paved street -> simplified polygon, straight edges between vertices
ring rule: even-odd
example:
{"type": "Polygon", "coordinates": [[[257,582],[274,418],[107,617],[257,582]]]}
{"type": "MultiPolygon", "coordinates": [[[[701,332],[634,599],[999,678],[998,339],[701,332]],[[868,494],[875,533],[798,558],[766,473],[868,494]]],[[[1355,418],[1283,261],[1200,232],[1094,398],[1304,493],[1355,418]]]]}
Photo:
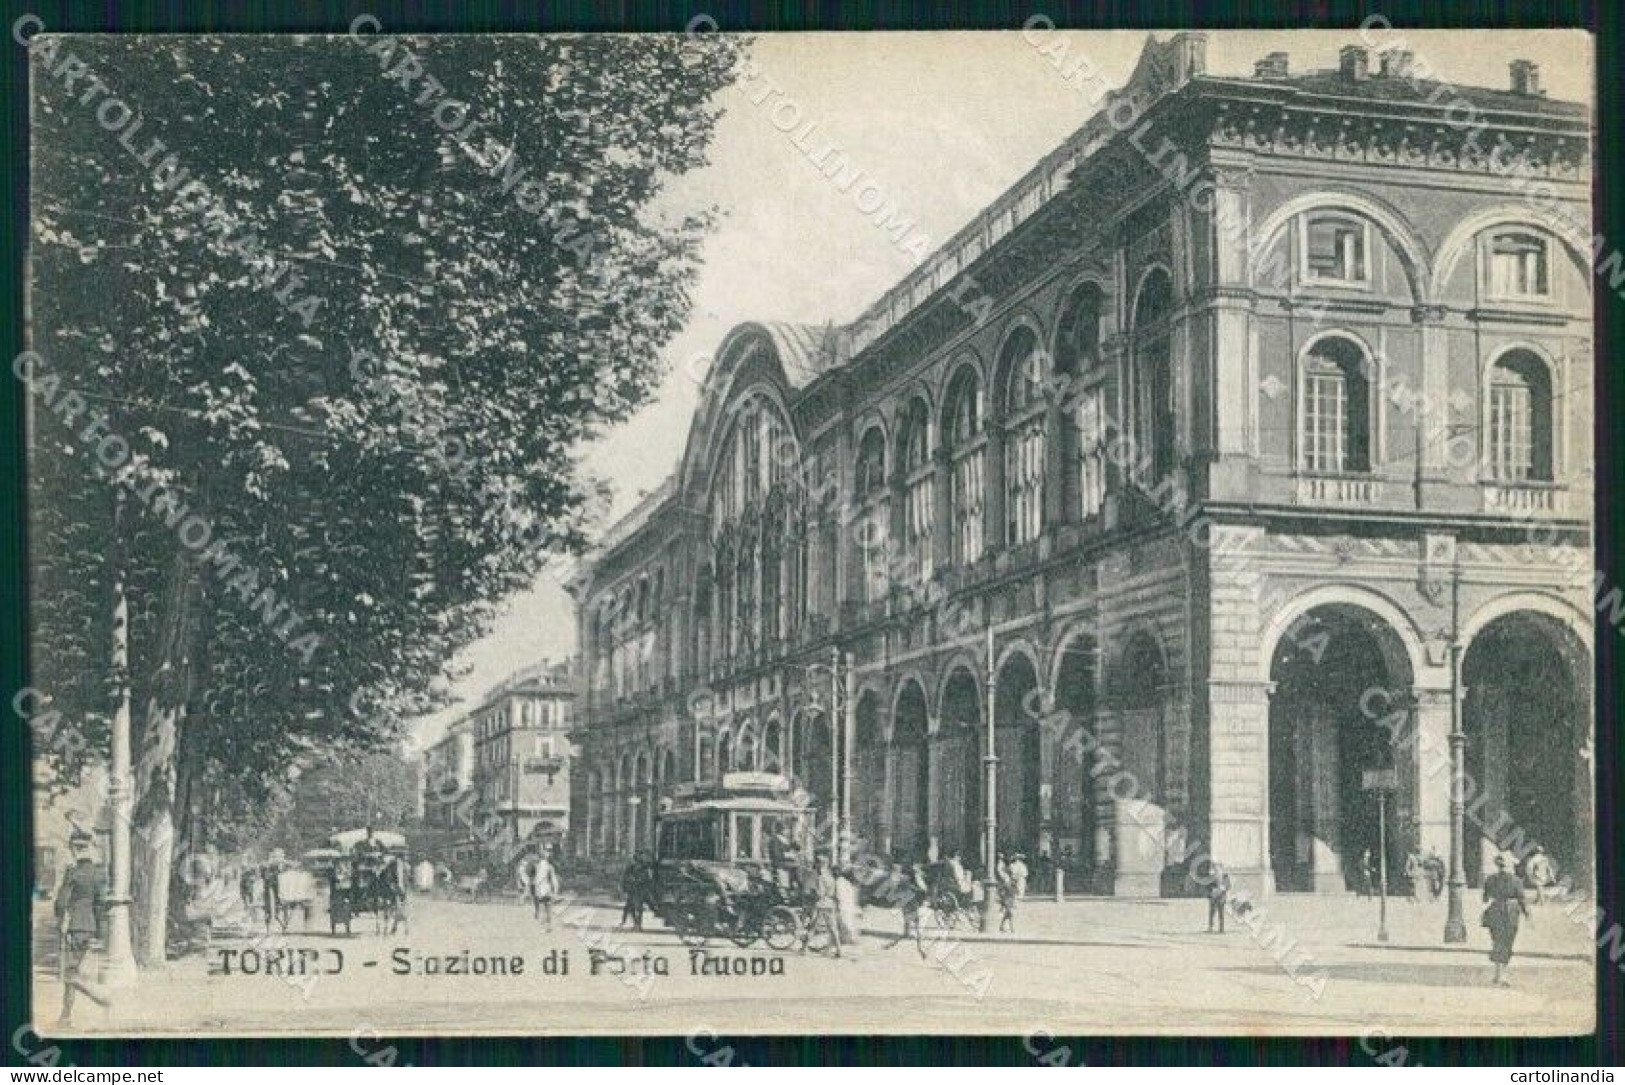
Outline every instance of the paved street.
{"type": "MultiPolygon", "coordinates": [[[[285,941],[222,940],[208,957],[194,956],[148,976],[105,1017],[89,1006],[74,1021],[84,1031],[374,1034],[492,1030],[519,1033],[713,1032],[719,1035],[822,1030],[842,1032],[1147,1032],[1363,1032],[1490,1033],[1522,1028],[1550,1034],[1591,1030],[1591,944],[1556,904],[1544,906],[1520,939],[1512,990],[1489,987],[1485,937],[1469,899],[1470,945],[1442,947],[1443,904],[1392,904],[1389,944],[1375,941],[1375,901],[1285,896],[1270,903],[1256,934],[1233,922],[1227,935],[1205,934],[1205,903],[1199,900],[1026,902],[1016,936],[950,933],[922,959],[910,944],[884,948],[898,927],[897,913],[869,911],[861,947],[842,960],[713,945],[710,958],[696,957],[663,928],[640,934],[614,931],[617,914],[605,901],[581,903],[548,935],[516,901],[414,900],[410,937],[376,935],[365,918],[353,938],[295,933],[285,941]],[[277,949],[326,973],[297,978],[249,974],[277,949]],[[627,961],[623,976],[607,961],[593,975],[593,948],[627,961]],[[512,969],[513,956],[523,958],[523,975],[466,974],[512,969]],[[550,953],[555,970],[568,957],[569,975],[544,974],[550,953]],[[694,974],[705,967],[748,974],[694,974]]],[[[36,980],[37,1019],[52,1022],[61,994],[54,977],[41,973],[36,980]]]]}

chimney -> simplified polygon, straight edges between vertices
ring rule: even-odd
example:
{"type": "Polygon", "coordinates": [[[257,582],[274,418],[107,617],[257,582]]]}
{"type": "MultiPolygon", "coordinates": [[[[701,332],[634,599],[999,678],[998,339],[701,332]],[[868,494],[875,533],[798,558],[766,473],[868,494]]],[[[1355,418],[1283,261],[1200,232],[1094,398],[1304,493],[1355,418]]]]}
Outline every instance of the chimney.
{"type": "Polygon", "coordinates": [[[1255,79],[1277,80],[1287,78],[1289,74],[1289,54],[1285,52],[1272,52],[1255,63],[1255,79]]]}
{"type": "Polygon", "coordinates": [[[1381,74],[1384,78],[1407,79],[1412,78],[1414,55],[1410,50],[1396,49],[1385,50],[1380,56],[1380,66],[1381,74]]]}
{"type": "Polygon", "coordinates": [[[1350,45],[1342,48],[1340,52],[1340,73],[1346,78],[1359,81],[1367,79],[1369,71],[1369,59],[1367,50],[1363,47],[1350,45]]]}
{"type": "Polygon", "coordinates": [[[1510,62],[1511,89],[1514,94],[1537,97],[1545,96],[1541,87],[1539,66],[1531,61],[1520,59],[1510,62]]]}

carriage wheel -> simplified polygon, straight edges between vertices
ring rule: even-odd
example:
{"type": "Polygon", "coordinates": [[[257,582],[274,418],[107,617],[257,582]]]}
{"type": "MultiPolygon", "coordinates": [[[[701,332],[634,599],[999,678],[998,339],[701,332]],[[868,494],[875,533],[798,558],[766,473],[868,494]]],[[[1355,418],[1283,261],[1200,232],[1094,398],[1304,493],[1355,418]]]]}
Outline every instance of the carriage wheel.
{"type": "Polygon", "coordinates": [[[802,936],[802,945],[805,950],[822,955],[828,953],[835,948],[837,935],[831,917],[825,914],[813,918],[802,936]]]}
{"type": "Polygon", "coordinates": [[[691,948],[700,948],[708,942],[711,936],[710,924],[702,917],[691,911],[686,911],[673,916],[673,925],[681,942],[691,948]]]}
{"type": "Polygon", "coordinates": [[[801,918],[795,910],[783,905],[772,907],[766,914],[762,923],[762,938],[768,947],[777,951],[784,952],[794,947],[801,936],[801,918]]]}

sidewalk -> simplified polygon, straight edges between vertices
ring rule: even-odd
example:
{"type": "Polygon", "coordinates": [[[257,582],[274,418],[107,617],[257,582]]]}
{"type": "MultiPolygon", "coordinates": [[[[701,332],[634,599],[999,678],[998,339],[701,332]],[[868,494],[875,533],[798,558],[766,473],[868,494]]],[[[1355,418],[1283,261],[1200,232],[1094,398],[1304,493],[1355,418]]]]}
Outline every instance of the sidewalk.
{"type": "MultiPolygon", "coordinates": [[[[1060,902],[1030,898],[1018,905],[1014,934],[982,933],[973,921],[948,930],[961,941],[1063,946],[1216,947],[1229,940],[1250,938],[1248,925],[1231,913],[1225,935],[1207,934],[1207,901],[1193,898],[1075,898],[1060,902]]],[[[1378,901],[1369,897],[1280,894],[1259,902],[1261,929],[1279,928],[1303,945],[1343,951],[1426,951],[1488,955],[1488,933],[1477,924],[1482,905],[1471,893],[1464,901],[1467,943],[1446,944],[1443,939],[1446,910],[1445,901],[1389,899],[1387,911],[1388,942],[1378,942],[1378,901]]],[[[1532,959],[1590,960],[1597,950],[1586,926],[1568,918],[1564,904],[1531,905],[1533,919],[1522,924],[1515,955],[1532,959]]],[[[864,915],[864,934],[889,940],[901,930],[901,913],[869,908],[864,915]]],[[[928,935],[936,929],[928,909],[923,915],[928,935]]],[[[1590,908],[1575,914],[1585,919],[1590,908]]]]}

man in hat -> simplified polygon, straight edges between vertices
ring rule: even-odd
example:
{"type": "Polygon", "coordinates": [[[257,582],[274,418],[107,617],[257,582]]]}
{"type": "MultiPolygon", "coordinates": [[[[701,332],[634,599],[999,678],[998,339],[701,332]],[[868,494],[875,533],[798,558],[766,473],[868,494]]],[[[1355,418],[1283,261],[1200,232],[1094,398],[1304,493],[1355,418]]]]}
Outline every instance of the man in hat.
{"type": "Polygon", "coordinates": [[[54,902],[54,910],[60,936],[63,999],[59,1025],[70,1024],[76,992],[80,992],[105,1009],[110,1005],[108,999],[96,990],[83,972],[94,939],[103,932],[106,910],[106,886],[102,871],[93,858],[93,836],[76,828],[69,839],[74,863],[65,873],[54,902]]]}

